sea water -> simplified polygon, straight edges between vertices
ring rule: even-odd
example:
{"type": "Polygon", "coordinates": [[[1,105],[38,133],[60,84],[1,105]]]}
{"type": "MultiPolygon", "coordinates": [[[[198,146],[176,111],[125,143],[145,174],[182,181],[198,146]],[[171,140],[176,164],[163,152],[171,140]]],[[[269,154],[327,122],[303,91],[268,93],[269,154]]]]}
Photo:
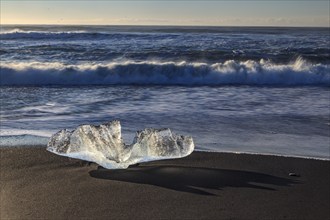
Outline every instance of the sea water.
{"type": "Polygon", "coordinates": [[[137,130],[141,130],[147,127],[157,128],[168,127],[175,132],[193,137],[197,150],[203,150],[219,152],[233,152],[282,155],[330,159],[330,53],[329,30],[324,28],[226,27],[165,27],[143,26],[2,26],[0,36],[1,131],[0,146],[35,145],[46,144],[51,134],[65,128],[74,128],[82,124],[98,124],[117,119],[121,121],[125,142],[131,142],[137,130]]]}

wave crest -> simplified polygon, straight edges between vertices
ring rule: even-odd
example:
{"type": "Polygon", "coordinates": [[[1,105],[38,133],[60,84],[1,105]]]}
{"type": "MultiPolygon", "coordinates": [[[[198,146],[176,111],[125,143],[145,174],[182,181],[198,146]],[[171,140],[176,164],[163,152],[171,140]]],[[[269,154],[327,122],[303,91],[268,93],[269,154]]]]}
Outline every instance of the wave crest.
{"type": "Polygon", "coordinates": [[[269,61],[262,60],[258,61],[249,60],[242,62],[231,60],[222,63],[206,64],[208,63],[170,62],[148,61],[140,62],[130,61],[92,64],[88,63],[84,63],[73,65],[55,62],[56,63],[43,63],[39,62],[23,63],[2,63],[0,75],[1,85],[116,85],[114,84],[129,85],[133,84],[142,85],[330,85],[330,76],[329,65],[319,64],[311,64],[300,58],[294,62],[289,64],[275,64],[269,61]]]}
{"type": "Polygon", "coordinates": [[[0,39],[5,40],[26,39],[32,39],[36,40],[41,39],[57,39],[78,38],[85,38],[94,37],[94,38],[98,36],[101,37],[107,35],[106,33],[97,33],[82,31],[52,31],[54,32],[46,31],[26,31],[19,29],[14,29],[12,30],[4,31],[0,33],[0,39]]]}

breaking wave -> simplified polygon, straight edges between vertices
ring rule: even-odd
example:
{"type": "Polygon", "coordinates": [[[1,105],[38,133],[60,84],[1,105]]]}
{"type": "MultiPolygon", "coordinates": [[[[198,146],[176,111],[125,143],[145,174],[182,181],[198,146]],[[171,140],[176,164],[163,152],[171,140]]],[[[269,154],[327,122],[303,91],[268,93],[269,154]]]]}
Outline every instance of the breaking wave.
{"type": "Polygon", "coordinates": [[[319,64],[311,64],[299,57],[296,61],[288,64],[275,64],[269,61],[262,60],[258,61],[248,60],[244,62],[229,60],[222,63],[206,64],[208,63],[170,62],[149,61],[139,62],[132,61],[103,63],[84,63],[72,65],[57,62],[49,63],[34,62],[26,63],[2,63],[0,73],[1,85],[114,85],[118,84],[123,85],[227,85],[277,85],[281,86],[300,85],[330,85],[330,70],[329,65],[319,64]]]}

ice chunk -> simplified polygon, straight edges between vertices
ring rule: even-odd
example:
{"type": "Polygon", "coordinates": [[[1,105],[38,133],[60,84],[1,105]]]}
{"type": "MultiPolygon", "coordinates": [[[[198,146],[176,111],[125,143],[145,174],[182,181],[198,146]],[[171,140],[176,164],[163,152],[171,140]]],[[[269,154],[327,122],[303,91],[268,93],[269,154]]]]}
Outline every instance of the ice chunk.
{"type": "Polygon", "coordinates": [[[97,126],[89,125],[82,125],[73,131],[63,130],[53,135],[48,145],[48,151],[55,152],[61,154],[66,154],[83,152],[102,153],[104,157],[117,162],[122,162],[128,159],[129,155],[126,153],[130,151],[127,146],[125,146],[121,137],[121,127],[119,121],[115,121],[97,126]]]}
{"type": "Polygon", "coordinates": [[[147,129],[137,132],[136,137],[131,145],[125,145],[121,137],[121,127],[119,121],[114,121],[97,126],[89,125],[84,125],[80,126],[73,131],[62,130],[53,135],[48,143],[47,150],[56,154],[69,157],[95,162],[104,167],[110,169],[122,169],[126,168],[130,165],[142,162],[165,159],[180,158],[191,154],[194,149],[194,145],[192,137],[186,136],[179,136],[174,134],[168,129],[147,129]]]}
{"type": "Polygon", "coordinates": [[[141,162],[164,159],[171,159],[184,157],[192,153],[194,149],[194,145],[192,137],[186,136],[179,136],[172,133],[170,129],[166,128],[167,129],[145,129],[142,131],[138,131],[131,146],[132,149],[131,156],[127,161],[128,163],[133,164],[141,162]]]}

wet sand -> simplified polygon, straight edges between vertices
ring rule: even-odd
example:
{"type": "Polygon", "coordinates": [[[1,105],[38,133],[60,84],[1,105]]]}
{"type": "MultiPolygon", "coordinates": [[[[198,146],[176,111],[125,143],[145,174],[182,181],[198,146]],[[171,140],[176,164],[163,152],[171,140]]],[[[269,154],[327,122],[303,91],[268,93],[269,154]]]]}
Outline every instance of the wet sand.
{"type": "Polygon", "coordinates": [[[96,165],[60,156],[47,152],[43,146],[33,148],[0,148],[1,158],[1,219],[144,219],[321,219],[330,219],[330,161],[284,157],[240,154],[195,152],[187,158],[146,163],[124,170],[107,170],[96,165]]]}

